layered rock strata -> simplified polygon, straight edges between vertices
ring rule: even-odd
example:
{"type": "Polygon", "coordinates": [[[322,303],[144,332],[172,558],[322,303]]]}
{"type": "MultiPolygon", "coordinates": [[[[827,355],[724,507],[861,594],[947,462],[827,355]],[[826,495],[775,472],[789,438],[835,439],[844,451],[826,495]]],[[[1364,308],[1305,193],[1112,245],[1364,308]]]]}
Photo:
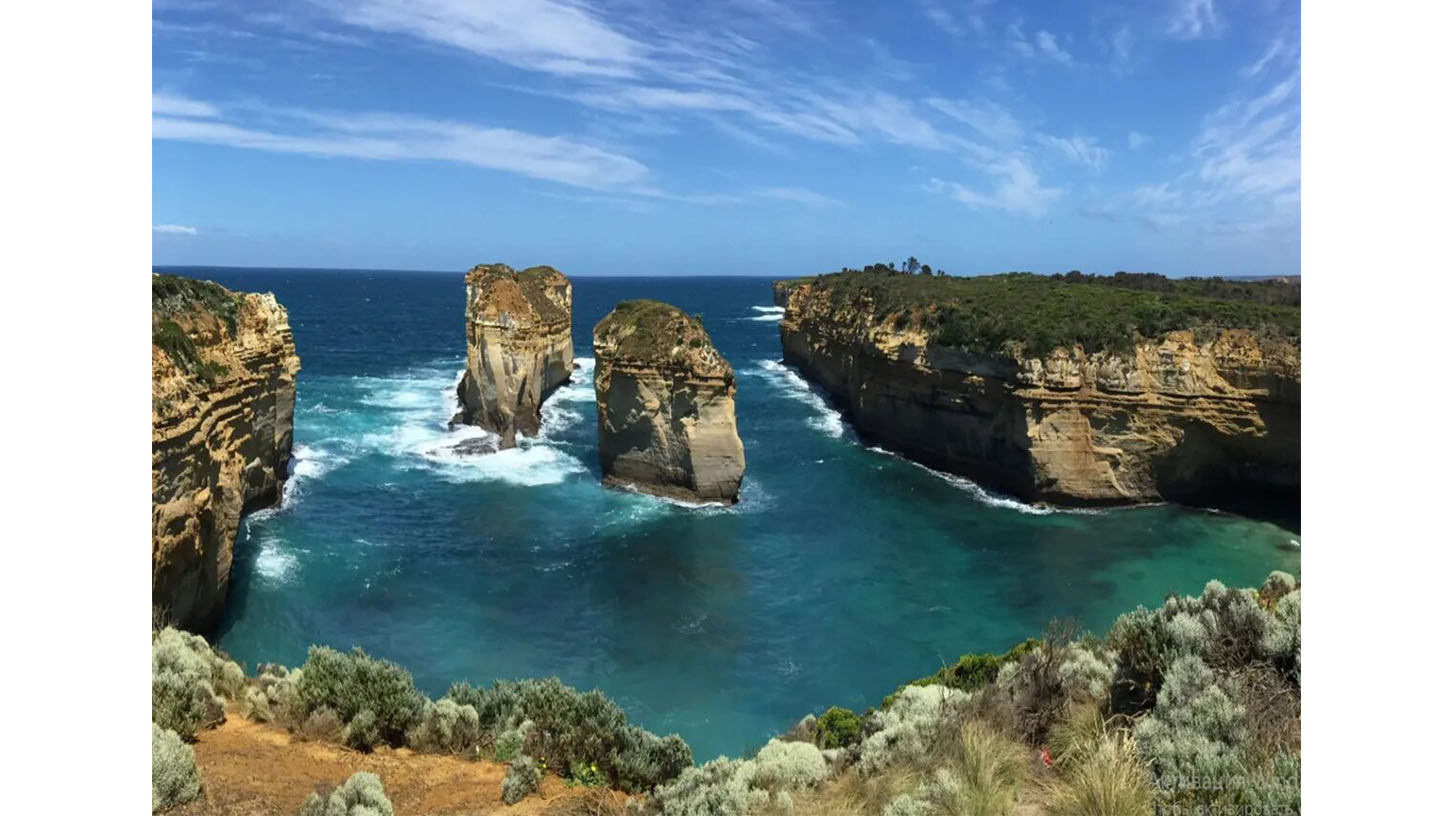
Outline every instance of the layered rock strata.
{"type": "Polygon", "coordinates": [[[552,267],[536,266],[517,272],[503,263],[476,266],[466,274],[466,326],[467,348],[466,370],[457,390],[460,409],[453,422],[475,425],[499,435],[501,448],[515,447],[518,434],[532,437],[539,433],[541,404],[552,391],[569,379],[573,361],[570,328],[572,286],[566,277],[552,267]]]}
{"type": "Polygon", "coordinates": [[[745,467],[744,449],[737,433],[734,400],[736,383],[732,367],[713,346],[700,321],[665,303],[637,299],[621,303],[593,328],[599,454],[604,483],[677,499],[731,504],[737,501],[745,467]]]}
{"type": "Polygon", "coordinates": [[[874,303],[832,297],[830,283],[804,279],[786,283],[785,316],[779,328],[785,362],[828,391],[862,439],[902,453],[933,468],[969,477],[981,484],[1025,500],[1068,505],[1112,505],[1166,500],[1235,510],[1297,524],[1300,477],[1300,356],[1297,344],[1236,328],[1211,332],[1171,331],[1155,338],[1138,338],[1129,351],[1085,353],[1080,345],[1034,356],[1014,350],[995,355],[971,354],[931,343],[927,332],[893,311],[881,314],[874,303]]]}
{"type": "Polygon", "coordinates": [[[243,513],[279,502],[292,448],[295,378],[300,367],[286,313],[271,294],[239,294],[212,283],[158,275],[153,279],[152,424],[153,556],[152,600],[155,612],[189,630],[203,631],[215,624],[223,609],[228,590],[235,536],[243,513]]]}

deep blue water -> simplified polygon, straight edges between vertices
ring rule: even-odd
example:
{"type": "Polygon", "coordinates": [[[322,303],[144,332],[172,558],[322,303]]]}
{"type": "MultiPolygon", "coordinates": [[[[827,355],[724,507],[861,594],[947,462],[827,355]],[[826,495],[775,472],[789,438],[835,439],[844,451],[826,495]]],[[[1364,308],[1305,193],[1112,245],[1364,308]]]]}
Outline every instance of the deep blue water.
{"type": "Polygon", "coordinates": [[[423,690],[438,696],[451,681],[557,675],[572,686],[601,688],[651,731],[682,733],[700,761],[756,746],[809,711],[835,704],[860,709],[966,651],[1002,650],[1062,616],[1103,631],[1120,612],[1175,592],[1196,592],[1210,578],[1247,586],[1276,568],[1298,572],[1297,536],[1265,522],[1166,506],[1086,513],[1038,512],[861,445],[817,394],[782,364],[768,278],[575,278],[573,340],[581,371],[546,404],[544,436],[512,451],[463,459],[441,449],[475,430],[445,431],[464,354],[463,274],[187,269],[235,289],[274,292],[289,311],[300,359],[293,473],[282,507],[252,515],[238,536],[229,609],[218,633],[221,646],[241,661],[301,662],[310,643],[363,648],[407,666],[423,690]],[[703,316],[711,338],[740,374],[736,412],[748,462],[742,502],[732,509],[695,509],[599,486],[591,376],[590,329],[619,299],[656,297],[703,316]]]}

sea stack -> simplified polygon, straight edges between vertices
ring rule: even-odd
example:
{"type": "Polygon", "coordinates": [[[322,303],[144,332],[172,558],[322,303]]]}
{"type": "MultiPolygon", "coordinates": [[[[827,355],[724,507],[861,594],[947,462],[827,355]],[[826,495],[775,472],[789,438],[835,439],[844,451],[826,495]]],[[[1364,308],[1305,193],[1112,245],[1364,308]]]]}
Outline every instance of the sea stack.
{"type": "Polygon", "coordinates": [[[515,447],[518,433],[533,437],[539,433],[541,403],[553,390],[569,379],[573,359],[570,332],[572,287],[566,276],[550,266],[536,266],[518,272],[504,264],[477,265],[466,274],[466,321],[467,355],[465,374],[457,389],[460,410],[453,422],[475,425],[499,435],[501,448],[515,447]]]}
{"type": "Polygon", "coordinates": [[[736,382],[731,365],[713,346],[698,317],[690,317],[672,305],[652,300],[634,300],[622,302],[596,325],[593,332],[599,454],[604,483],[676,499],[731,504],[737,501],[745,466],[743,446],[737,433],[734,400],[736,382]]]}
{"type": "Polygon", "coordinates": [[[300,367],[286,313],[271,294],[237,294],[213,283],[163,275],[152,276],[152,374],[153,612],[180,627],[200,632],[213,626],[222,612],[228,588],[234,541],[242,513],[279,502],[292,448],[295,378],[300,367]]]}

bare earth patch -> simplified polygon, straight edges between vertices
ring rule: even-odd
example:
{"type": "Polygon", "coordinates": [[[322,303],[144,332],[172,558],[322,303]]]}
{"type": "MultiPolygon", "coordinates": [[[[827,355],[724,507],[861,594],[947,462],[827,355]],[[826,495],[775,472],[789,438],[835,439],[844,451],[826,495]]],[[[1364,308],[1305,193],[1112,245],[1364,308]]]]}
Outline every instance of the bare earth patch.
{"type": "Polygon", "coordinates": [[[619,813],[627,798],[625,794],[566,786],[560,778],[547,774],[539,792],[510,807],[502,803],[500,786],[506,771],[506,764],[382,748],[366,755],[336,745],[298,740],[279,728],[247,721],[233,712],[220,727],[200,731],[194,748],[204,790],[200,799],[170,812],[182,816],[292,816],[315,789],[324,794],[358,770],[379,775],[398,816],[444,816],[490,814],[619,813]]]}

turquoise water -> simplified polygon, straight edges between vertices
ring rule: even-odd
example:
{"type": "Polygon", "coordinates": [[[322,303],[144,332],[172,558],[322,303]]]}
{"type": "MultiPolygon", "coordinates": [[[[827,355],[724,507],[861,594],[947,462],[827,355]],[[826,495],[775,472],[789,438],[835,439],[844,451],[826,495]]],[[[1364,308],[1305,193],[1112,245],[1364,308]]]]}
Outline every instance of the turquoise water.
{"type": "Polygon", "coordinates": [[[1120,612],[1172,592],[1196,592],[1209,578],[1250,585],[1275,568],[1298,571],[1297,536],[1267,523],[1165,506],[1087,513],[1039,512],[861,445],[816,392],[782,364],[768,279],[575,279],[574,335],[579,372],[545,406],[543,438],[512,451],[463,459],[443,449],[476,431],[446,432],[464,352],[462,275],[174,269],[245,290],[272,290],[289,311],[302,364],[297,401],[295,462],[282,507],[250,516],[239,536],[229,608],[217,634],[223,647],[241,661],[301,662],[310,643],[362,647],[409,667],[421,688],[438,696],[452,680],[554,675],[578,687],[600,687],[649,730],[682,733],[701,760],[755,746],[809,712],[835,703],[857,709],[967,651],[1002,650],[1060,615],[1103,630],[1120,612]],[[739,372],[738,420],[748,462],[742,501],[732,509],[696,509],[599,487],[591,377],[590,327],[620,299],[651,296],[703,315],[711,338],[739,372]]]}

